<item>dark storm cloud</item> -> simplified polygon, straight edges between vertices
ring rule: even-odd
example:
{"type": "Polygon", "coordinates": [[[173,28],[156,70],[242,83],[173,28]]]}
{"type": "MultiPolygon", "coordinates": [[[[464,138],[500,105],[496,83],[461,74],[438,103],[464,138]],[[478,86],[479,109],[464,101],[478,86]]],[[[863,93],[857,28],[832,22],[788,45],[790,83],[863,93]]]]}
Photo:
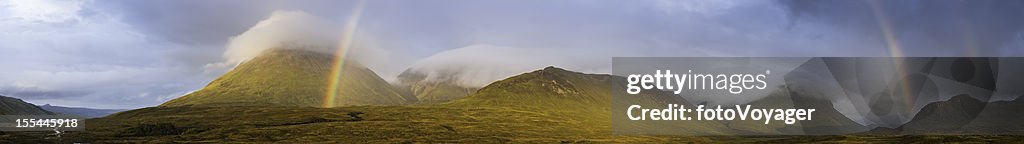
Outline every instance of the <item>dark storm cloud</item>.
{"type": "Polygon", "coordinates": [[[1012,53],[1008,54],[1006,49],[1022,49],[1021,45],[1017,44],[1024,39],[1021,32],[1024,31],[1024,1],[1002,0],[929,0],[923,1],[901,0],[860,0],[838,1],[800,0],[779,0],[780,4],[788,9],[796,24],[807,22],[819,22],[850,29],[846,32],[864,34],[882,39],[880,20],[887,20],[890,25],[896,39],[902,43],[902,47],[908,49],[907,55],[916,56],[1002,56],[1018,55],[1022,53],[1012,53]]]}
{"type": "Polygon", "coordinates": [[[256,9],[249,8],[239,4],[240,1],[96,1],[95,5],[108,8],[112,12],[122,14],[123,20],[127,23],[131,23],[135,27],[148,33],[156,34],[174,42],[194,44],[198,43],[221,42],[232,34],[239,33],[265,16],[261,15],[252,14],[256,9]]]}
{"type": "Polygon", "coordinates": [[[330,16],[335,16],[346,13],[345,9],[351,7],[353,1],[318,0],[297,2],[266,0],[228,0],[206,1],[147,1],[125,0],[114,0],[110,1],[96,1],[95,6],[106,8],[113,13],[122,14],[124,21],[150,34],[164,38],[177,43],[190,44],[223,43],[227,38],[243,32],[259,21],[266,18],[270,13],[276,10],[289,10],[294,9],[313,12],[330,16]]]}

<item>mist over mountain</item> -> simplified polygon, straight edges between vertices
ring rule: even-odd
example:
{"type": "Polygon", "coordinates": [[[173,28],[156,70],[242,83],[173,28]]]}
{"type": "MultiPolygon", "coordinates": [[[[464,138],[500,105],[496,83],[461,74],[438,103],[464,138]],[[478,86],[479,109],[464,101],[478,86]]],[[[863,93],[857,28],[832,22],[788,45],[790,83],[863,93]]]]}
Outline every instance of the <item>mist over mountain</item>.
{"type": "MultiPolygon", "coordinates": [[[[206,87],[182,97],[166,102],[160,106],[177,106],[201,104],[233,103],[240,104],[265,104],[289,106],[301,106],[322,107],[327,102],[325,96],[330,78],[332,66],[335,64],[334,55],[297,49],[270,49],[258,56],[242,63],[232,70],[212,82],[206,87]]],[[[396,105],[405,104],[415,100],[415,98],[403,96],[390,85],[371,70],[352,60],[345,60],[338,79],[337,96],[332,102],[337,106],[364,105],[396,105]]]]}
{"type": "Polygon", "coordinates": [[[583,56],[560,50],[551,50],[540,48],[527,48],[477,44],[441,52],[415,62],[408,68],[398,74],[394,82],[398,84],[401,89],[407,89],[411,95],[414,95],[424,102],[444,102],[464,97],[493,82],[550,65],[568,68],[587,73],[605,73],[611,70],[606,63],[601,62],[606,60],[594,55],[583,56]]]}
{"type": "Polygon", "coordinates": [[[415,96],[419,103],[428,103],[445,102],[465,97],[473,93],[481,87],[468,87],[458,84],[453,78],[458,74],[452,73],[443,74],[435,73],[436,74],[445,76],[434,76],[437,77],[444,77],[446,78],[427,79],[427,75],[416,71],[406,71],[398,75],[398,82],[397,87],[407,95],[415,96]]]}
{"type": "Polygon", "coordinates": [[[604,58],[591,55],[579,54],[572,51],[556,50],[551,50],[540,48],[528,48],[487,45],[471,45],[465,47],[444,51],[413,63],[408,69],[402,72],[421,75],[425,81],[439,81],[453,83],[462,87],[483,87],[493,82],[542,67],[549,66],[556,66],[588,73],[605,73],[610,72],[610,66],[605,62],[611,58],[604,58]]]}
{"type": "Polygon", "coordinates": [[[336,26],[330,26],[331,23],[325,19],[300,11],[275,11],[267,18],[257,23],[248,30],[230,39],[228,43],[227,48],[223,56],[227,58],[228,62],[236,63],[251,59],[260,55],[264,50],[273,49],[300,49],[317,52],[327,53],[331,53],[336,41],[339,37],[336,33],[326,33],[322,31],[339,31],[336,26]],[[290,45],[301,45],[305,46],[287,46],[290,45]]]}
{"type": "MultiPolygon", "coordinates": [[[[273,49],[292,49],[329,54],[334,54],[341,48],[340,41],[345,31],[341,30],[347,23],[319,15],[296,10],[275,10],[264,19],[256,23],[243,32],[228,38],[223,52],[221,56],[223,60],[219,62],[206,64],[204,68],[208,71],[214,71],[231,69],[240,63],[259,56],[265,51],[273,49]]],[[[358,45],[354,41],[344,42],[352,46],[344,49],[347,59],[362,61],[365,67],[371,64],[389,63],[384,50],[358,45]]]]}

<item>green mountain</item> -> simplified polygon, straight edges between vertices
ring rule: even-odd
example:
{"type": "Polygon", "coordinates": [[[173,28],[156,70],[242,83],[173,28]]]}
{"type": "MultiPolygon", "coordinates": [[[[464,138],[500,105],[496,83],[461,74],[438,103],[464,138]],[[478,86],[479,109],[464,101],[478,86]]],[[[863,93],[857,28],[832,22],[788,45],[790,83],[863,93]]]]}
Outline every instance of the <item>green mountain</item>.
{"type": "Polygon", "coordinates": [[[600,107],[609,107],[611,103],[610,75],[585,74],[552,67],[548,67],[543,69],[515,76],[502,80],[494,82],[482,88],[475,93],[463,99],[457,100],[447,104],[452,105],[503,107],[535,109],[560,108],[575,106],[582,106],[577,108],[589,109],[600,107]]]}
{"type": "MultiPolygon", "coordinates": [[[[445,104],[446,106],[467,107],[485,107],[535,112],[559,117],[563,121],[574,122],[573,129],[607,133],[612,132],[613,118],[620,122],[628,121],[624,114],[613,117],[612,106],[628,107],[624,104],[639,104],[645,107],[663,107],[669,104],[681,104],[691,108],[694,107],[685,100],[668,92],[658,91],[645,91],[641,94],[617,98],[613,104],[612,86],[625,86],[626,79],[623,77],[599,74],[587,74],[570,71],[554,67],[548,67],[543,69],[515,76],[489,84],[468,97],[445,104]]],[[[641,123],[635,123],[628,129],[615,132],[625,134],[636,134],[640,133],[653,134],[687,134],[691,135],[712,134],[724,134],[733,132],[715,121],[688,121],[684,122],[672,121],[648,121],[641,123]]]]}
{"type": "MultiPolygon", "coordinates": [[[[333,55],[301,50],[285,49],[271,49],[252,59],[244,62],[214,81],[204,88],[179,98],[166,102],[160,106],[179,106],[201,104],[225,104],[229,103],[246,105],[251,104],[266,104],[286,106],[302,106],[321,107],[325,106],[325,96],[334,58],[333,55]]],[[[337,86],[338,92],[332,106],[370,105],[402,105],[414,100],[414,98],[403,96],[388,83],[371,70],[352,60],[346,60],[337,86]]]]}
{"type": "Polygon", "coordinates": [[[426,74],[410,70],[406,70],[398,76],[399,84],[399,89],[404,90],[406,94],[415,96],[420,103],[437,103],[446,102],[458,99],[463,98],[475,92],[478,88],[467,87],[458,85],[452,78],[455,74],[450,74],[440,77],[448,77],[441,79],[434,80],[432,79],[428,79],[426,74]]]}
{"type": "Polygon", "coordinates": [[[35,105],[16,98],[4,96],[0,96],[0,115],[54,115],[55,113],[45,110],[35,105]]]}

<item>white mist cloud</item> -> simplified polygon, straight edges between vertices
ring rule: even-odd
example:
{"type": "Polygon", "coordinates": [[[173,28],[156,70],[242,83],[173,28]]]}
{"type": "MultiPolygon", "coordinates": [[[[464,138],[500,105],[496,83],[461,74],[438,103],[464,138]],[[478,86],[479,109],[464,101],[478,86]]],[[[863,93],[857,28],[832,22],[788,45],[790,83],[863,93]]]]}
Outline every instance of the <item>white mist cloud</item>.
{"type": "Polygon", "coordinates": [[[53,1],[39,0],[9,0],[7,1],[0,1],[0,7],[6,7],[6,11],[9,15],[7,16],[28,21],[39,22],[46,22],[50,23],[57,22],[61,22],[80,19],[77,13],[82,9],[82,5],[89,1],[79,0],[53,1]]]}
{"type": "Polygon", "coordinates": [[[466,47],[444,51],[414,63],[408,71],[425,75],[427,81],[436,81],[453,82],[458,85],[466,87],[482,87],[492,82],[523,73],[541,69],[547,66],[554,66],[587,73],[606,73],[611,71],[607,64],[611,58],[599,56],[582,56],[571,54],[574,52],[557,50],[533,48],[524,48],[488,45],[472,45],[466,47]]]}
{"type": "MultiPolygon", "coordinates": [[[[246,31],[229,39],[223,57],[227,61],[205,65],[206,73],[221,73],[239,63],[257,56],[264,50],[277,48],[288,49],[300,49],[329,54],[335,54],[339,46],[341,35],[347,32],[341,29],[347,23],[307,13],[303,11],[287,11],[279,10],[271,13],[269,17],[257,23],[246,31]]],[[[354,39],[355,46],[347,50],[347,58],[359,61],[371,68],[379,68],[383,65],[389,64],[387,51],[367,47],[359,41],[367,39],[354,39]]]]}
{"type": "Polygon", "coordinates": [[[238,63],[252,58],[259,55],[263,50],[275,48],[302,49],[318,52],[328,53],[332,53],[338,39],[339,39],[340,27],[332,24],[329,20],[300,11],[275,11],[266,19],[259,22],[248,30],[230,39],[227,45],[227,49],[223,55],[229,63],[238,63]]]}

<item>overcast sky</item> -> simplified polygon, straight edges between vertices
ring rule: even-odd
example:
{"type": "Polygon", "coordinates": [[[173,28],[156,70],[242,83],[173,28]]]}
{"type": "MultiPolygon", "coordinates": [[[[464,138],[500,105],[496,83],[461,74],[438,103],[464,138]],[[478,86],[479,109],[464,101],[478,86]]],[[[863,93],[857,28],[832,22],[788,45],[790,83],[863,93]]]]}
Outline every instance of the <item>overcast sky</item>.
{"type": "MultiPolygon", "coordinates": [[[[504,1],[452,0],[434,1],[412,0],[377,0],[366,2],[356,30],[353,56],[388,80],[410,67],[425,69],[442,65],[469,65],[460,69],[497,69],[496,76],[481,78],[485,80],[553,65],[586,72],[609,72],[611,56],[1024,56],[1024,2],[997,0],[867,1],[739,0],[678,1],[672,0],[616,1],[548,0],[504,1]],[[500,57],[506,60],[487,60],[500,57]]],[[[350,20],[357,1],[304,1],[300,2],[239,0],[197,1],[77,0],[0,0],[0,95],[13,96],[33,103],[100,108],[136,108],[154,106],[200,88],[232,66],[234,54],[227,49],[260,50],[253,42],[273,43],[285,41],[265,36],[276,31],[288,32],[291,39],[317,39],[313,43],[337,44],[330,37],[341,35],[339,29],[350,20]]]]}

